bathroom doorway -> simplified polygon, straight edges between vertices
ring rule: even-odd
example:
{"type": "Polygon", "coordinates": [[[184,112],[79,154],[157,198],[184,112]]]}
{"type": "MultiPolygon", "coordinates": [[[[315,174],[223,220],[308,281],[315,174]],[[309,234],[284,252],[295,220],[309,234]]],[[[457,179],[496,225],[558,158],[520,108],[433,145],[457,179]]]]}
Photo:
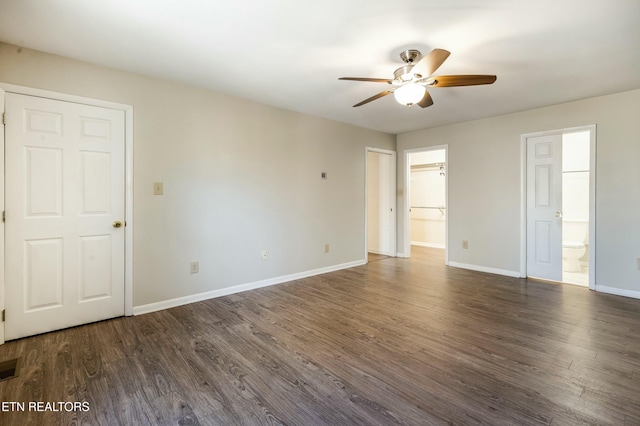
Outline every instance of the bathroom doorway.
{"type": "Polygon", "coordinates": [[[405,238],[409,246],[404,252],[411,253],[411,247],[426,247],[445,251],[445,264],[448,258],[447,253],[447,153],[446,145],[422,149],[406,151],[407,177],[406,185],[408,206],[405,211],[407,212],[405,238]]]}
{"type": "Polygon", "coordinates": [[[595,288],[595,246],[594,242],[595,190],[595,125],[552,132],[523,135],[523,171],[524,198],[523,209],[525,216],[523,223],[523,258],[522,262],[523,276],[528,276],[595,288]]]}
{"type": "Polygon", "coordinates": [[[562,134],[562,248],[563,255],[562,282],[585,286],[589,285],[589,254],[590,190],[590,130],[580,130],[573,132],[566,132],[562,134]]]}

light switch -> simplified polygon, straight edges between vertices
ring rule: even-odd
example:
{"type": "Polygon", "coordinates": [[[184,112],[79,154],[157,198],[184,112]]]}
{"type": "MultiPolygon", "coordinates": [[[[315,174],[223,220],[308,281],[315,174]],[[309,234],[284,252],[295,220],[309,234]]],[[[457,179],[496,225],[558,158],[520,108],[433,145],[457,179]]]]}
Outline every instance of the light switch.
{"type": "Polygon", "coordinates": [[[163,195],[163,183],[161,182],[155,182],[153,186],[153,194],[156,195],[163,195]]]}

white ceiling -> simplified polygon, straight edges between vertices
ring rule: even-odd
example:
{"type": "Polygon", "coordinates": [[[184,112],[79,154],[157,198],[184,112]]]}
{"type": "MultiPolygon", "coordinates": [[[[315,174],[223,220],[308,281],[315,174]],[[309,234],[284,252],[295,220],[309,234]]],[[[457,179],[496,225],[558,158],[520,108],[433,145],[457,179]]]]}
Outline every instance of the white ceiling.
{"type": "Polygon", "coordinates": [[[435,126],[523,110],[640,88],[640,0],[379,0],[233,0],[0,0],[0,41],[123,70],[164,78],[285,108],[395,134],[435,126]],[[498,79],[494,85],[430,89],[435,105],[426,108],[399,106],[391,95],[354,109],[350,106],[389,87],[382,83],[338,81],[341,76],[389,78],[400,65],[399,52],[414,47],[425,53],[436,47],[453,52],[437,74],[496,74],[498,79]]]}

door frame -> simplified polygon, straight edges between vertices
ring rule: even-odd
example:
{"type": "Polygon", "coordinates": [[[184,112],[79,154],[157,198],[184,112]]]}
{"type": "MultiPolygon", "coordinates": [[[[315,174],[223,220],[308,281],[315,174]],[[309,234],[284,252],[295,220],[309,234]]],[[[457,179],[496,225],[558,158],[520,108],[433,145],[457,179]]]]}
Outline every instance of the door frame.
{"type": "Polygon", "coordinates": [[[396,178],[397,168],[396,151],[382,149],[367,146],[365,149],[365,186],[364,190],[365,194],[364,211],[365,220],[364,221],[364,232],[365,236],[364,241],[364,259],[367,263],[368,255],[368,196],[368,175],[369,165],[368,156],[369,152],[373,152],[387,155],[391,155],[391,168],[389,172],[390,183],[389,194],[394,209],[394,213],[392,216],[392,222],[390,225],[391,239],[392,245],[390,250],[393,256],[397,256],[397,204],[396,189],[397,185],[396,178]]]}
{"type": "Polygon", "coordinates": [[[445,210],[445,265],[449,265],[449,242],[448,238],[449,232],[449,198],[448,191],[449,187],[448,182],[449,175],[448,144],[438,145],[404,150],[404,186],[405,190],[404,199],[404,221],[402,230],[404,246],[404,257],[410,258],[411,254],[410,222],[411,180],[411,171],[410,158],[411,154],[431,151],[444,150],[445,154],[445,210]]]}
{"type": "MultiPolygon", "coordinates": [[[[23,95],[27,95],[106,108],[123,111],[125,116],[125,162],[124,166],[125,174],[125,251],[124,304],[124,312],[127,317],[133,315],[133,229],[134,225],[133,216],[133,106],[129,105],[61,93],[0,82],[0,112],[5,113],[5,93],[13,93],[23,95]]],[[[0,221],[0,310],[5,310],[5,232],[4,221],[0,221]]],[[[5,211],[5,134],[3,126],[0,136],[0,210],[5,211]]],[[[4,323],[0,328],[0,344],[5,343],[5,332],[4,323]]]]}
{"type": "Polygon", "coordinates": [[[531,137],[546,136],[548,135],[569,133],[588,130],[590,134],[589,207],[589,289],[593,290],[597,290],[596,280],[595,282],[597,241],[596,236],[596,159],[597,150],[596,147],[597,132],[597,128],[595,124],[545,131],[521,134],[521,232],[520,239],[521,243],[520,248],[520,278],[527,278],[527,217],[526,213],[527,199],[527,139],[531,137]]]}

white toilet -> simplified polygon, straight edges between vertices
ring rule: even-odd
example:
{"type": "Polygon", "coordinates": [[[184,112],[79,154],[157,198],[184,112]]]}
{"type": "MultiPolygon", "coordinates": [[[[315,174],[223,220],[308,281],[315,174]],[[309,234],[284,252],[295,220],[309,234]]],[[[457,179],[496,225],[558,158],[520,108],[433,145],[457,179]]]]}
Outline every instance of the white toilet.
{"type": "Polygon", "coordinates": [[[563,264],[564,271],[569,272],[581,272],[580,258],[586,253],[586,245],[588,242],[588,222],[584,221],[563,221],[563,246],[562,250],[563,264]]]}

